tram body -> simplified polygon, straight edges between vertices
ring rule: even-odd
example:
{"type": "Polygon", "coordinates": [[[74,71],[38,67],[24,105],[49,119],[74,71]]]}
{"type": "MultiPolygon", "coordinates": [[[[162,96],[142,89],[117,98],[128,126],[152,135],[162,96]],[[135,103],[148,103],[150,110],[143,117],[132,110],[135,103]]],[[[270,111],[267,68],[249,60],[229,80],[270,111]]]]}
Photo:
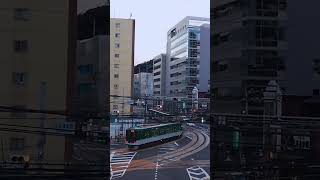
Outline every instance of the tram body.
{"type": "Polygon", "coordinates": [[[162,124],[153,126],[143,127],[136,127],[130,128],[126,130],[126,144],[127,144],[129,148],[138,148],[142,145],[171,138],[181,136],[183,131],[180,123],[170,123],[166,124],[162,124]]]}

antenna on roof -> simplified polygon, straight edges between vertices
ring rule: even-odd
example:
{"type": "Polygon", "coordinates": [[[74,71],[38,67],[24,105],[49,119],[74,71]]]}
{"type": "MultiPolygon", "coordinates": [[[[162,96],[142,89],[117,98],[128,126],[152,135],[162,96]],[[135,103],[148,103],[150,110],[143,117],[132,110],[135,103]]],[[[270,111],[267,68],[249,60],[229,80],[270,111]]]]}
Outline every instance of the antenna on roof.
{"type": "Polygon", "coordinates": [[[132,13],[130,13],[130,18],[129,19],[133,18],[132,17],[132,13]]]}

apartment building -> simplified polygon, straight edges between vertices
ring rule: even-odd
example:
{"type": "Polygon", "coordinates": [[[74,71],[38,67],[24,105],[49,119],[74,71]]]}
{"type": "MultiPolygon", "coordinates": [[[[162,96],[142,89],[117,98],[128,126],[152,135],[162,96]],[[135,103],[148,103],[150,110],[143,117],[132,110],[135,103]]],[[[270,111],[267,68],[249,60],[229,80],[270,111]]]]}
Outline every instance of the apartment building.
{"type": "Polygon", "coordinates": [[[278,84],[285,90],[286,53],[288,49],[287,40],[285,36],[286,31],[287,13],[287,6],[285,1],[266,1],[262,0],[256,1],[249,1],[244,5],[239,0],[231,1],[220,0],[213,3],[213,9],[212,18],[214,23],[213,46],[213,78],[212,82],[215,106],[215,111],[220,112],[254,114],[263,114],[263,100],[262,95],[266,86],[270,80],[277,80],[278,84]]]}
{"type": "MultiPolygon", "coordinates": [[[[12,162],[17,162],[19,157],[23,157],[23,160],[32,163],[36,162],[51,163],[62,163],[71,160],[72,147],[70,139],[64,136],[42,133],[30,133],[33,131],[47,131],[41,128],[54,128],[55,133],[64,133],[64,129],[74,129],[74,123],[68,123],[65,114],[69,115],[71,108],[73,91],[74,75],[73,68],[75,64],[76,56],[76,23],[77,2],[74,0],[49,0],[35,1],[5,0],[0,2],[1,9],[0,10],[0,36],[1,40],[0,45],[1,64],[0,69],[0,80],[1,84],[0,93],[0,107],[49,111],[62,115],[45,114],[16,111],[11,112],[1,111],[0,116],[2,125],[1,128],[8,128],[8,131],[1,131],[0,134],[1,147],[2,151],[1,156],[1,161],[12,162]],[[10,130],[14,125],[18,130],[14,132],[10,130]],[[25,126],[36,127],[35,129],[29,128],[25,126]],[[3,124],[12,125],[7,126],[3,124]]],[[[34,167],[38,166],[30,164],[34,167]]]]}
{"type": "MultiPolygon", "coordinates": [[[[166,87],[167,91],[166,93],[168,96],[185,97],[191,98],[193,88],[199,86],[199,78],[200,56],[201,58],[200,50],[202,47],[200,39],[203,38],[209,39],[209,33],[201,34],[200,27],[205,24],[210,24],[210,18],[195,17],[187,16],[176,25],[169,30],[167,34],[167,45],[166,76],[166,87]]],[[[208,79],[210,76],[210,70],[206,72],[206,77],[202,77],[208,79]]],[[[207,44],[207,53],[210,54],[209,48],[209,44],[207,44]]],[[[211,60],[208,58],[202,60],[208,62],[211,60]]],[[[202,26],[208,28],[210,26],[202,26]]]]}
{"type": "Polygon", "coordinates": [[[130,114],[132,111],[129,100],[133,95],[133,79],[134,53],[135,31],[135,19],[129,19],[111,18],[110,21],[110,96],[110,112],[118,112],[121,114],[130,114]],[[122,97],[116,97],[120,95],[122,97]]]}
{"type": "Polygon", "coordinates": [[[319,77],[315,69],[313,74],[312,62],[319,58],[319,52],[315,47],[320,38],[317,34],[320,27],[312,22],[319,18],[319,14],[315,8],[319,4],[318,2],[306,3],[299,1],[275,0],[271,1],[263,0],[252,1],[228,0],[218,0],[213,3],[212,15],[214,30],[212,35],[213,39],[213,78],[212,82],[216,112],[259,114],[263,114],[263,103],[262,94],[270,80],[276,80],[284,94],[309,95],[319,90],[319,82],[319,77]]]}
{"type": "Polygon", "coordinates": [[[153,95],[153,75],[152,73],[140,72],[142,73],[134,74],[134,97],[149,97],[153,95]]]}
{"type": "Polygon", "coordinates": [[[166,94],[165,90],[166,84],[166,54],[164,54],[162,53],[153,58],[153,92],[154,96],[165,96],[166,94]]]}
{"type": "Polygon", "coordinates": [[[108,93],[107,84],[109,76],[108,71],[109,65],[108,57],[109,59],[109,36],[105,35],[98,35],[91,38],[78,41],[78,52],[76,76],[76,89],[75,97],[76,101],[75,105],[76,113],[83,117],[87,117],[93,114],[100,116],[105,116],[107,109],[107,101],[106,94],[108,93]]]}
{"type": "Polygon", "coordinates": [[[153,71],[153,60],[151,60],[135,65],[134,68],[134,74],[139,74],[137,73],[143,72],[152,73],[153,71]]]}

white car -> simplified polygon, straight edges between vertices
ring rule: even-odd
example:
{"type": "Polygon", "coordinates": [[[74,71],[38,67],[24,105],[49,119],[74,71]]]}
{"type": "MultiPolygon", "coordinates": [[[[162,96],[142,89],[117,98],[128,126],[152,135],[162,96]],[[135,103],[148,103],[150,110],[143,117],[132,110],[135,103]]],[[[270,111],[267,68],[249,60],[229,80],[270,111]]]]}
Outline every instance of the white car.
{"type": "Polygon", "coordinates": [[[193,123],[187,123],[188,126],[195,126],[195,124],[193,123]]]}

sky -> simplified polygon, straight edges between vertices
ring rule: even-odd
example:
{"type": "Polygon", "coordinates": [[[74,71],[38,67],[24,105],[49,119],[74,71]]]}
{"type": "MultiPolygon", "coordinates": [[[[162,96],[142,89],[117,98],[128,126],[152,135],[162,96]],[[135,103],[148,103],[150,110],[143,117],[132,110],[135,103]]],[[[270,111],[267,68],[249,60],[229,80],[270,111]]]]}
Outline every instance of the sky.
{"type": "Polygon", "coordinates": [[[186,16],[196,16],[210,18],[210,0],[110,0],[110,14],[111,18],[130,18],[130,13],[132,13],[132,19],[135,19],[136,26],[135,33],[135,65],[150,60],[161,53],[165,53],[166,49],[166,35],[168,30],[175,25],[186,16]]]}

